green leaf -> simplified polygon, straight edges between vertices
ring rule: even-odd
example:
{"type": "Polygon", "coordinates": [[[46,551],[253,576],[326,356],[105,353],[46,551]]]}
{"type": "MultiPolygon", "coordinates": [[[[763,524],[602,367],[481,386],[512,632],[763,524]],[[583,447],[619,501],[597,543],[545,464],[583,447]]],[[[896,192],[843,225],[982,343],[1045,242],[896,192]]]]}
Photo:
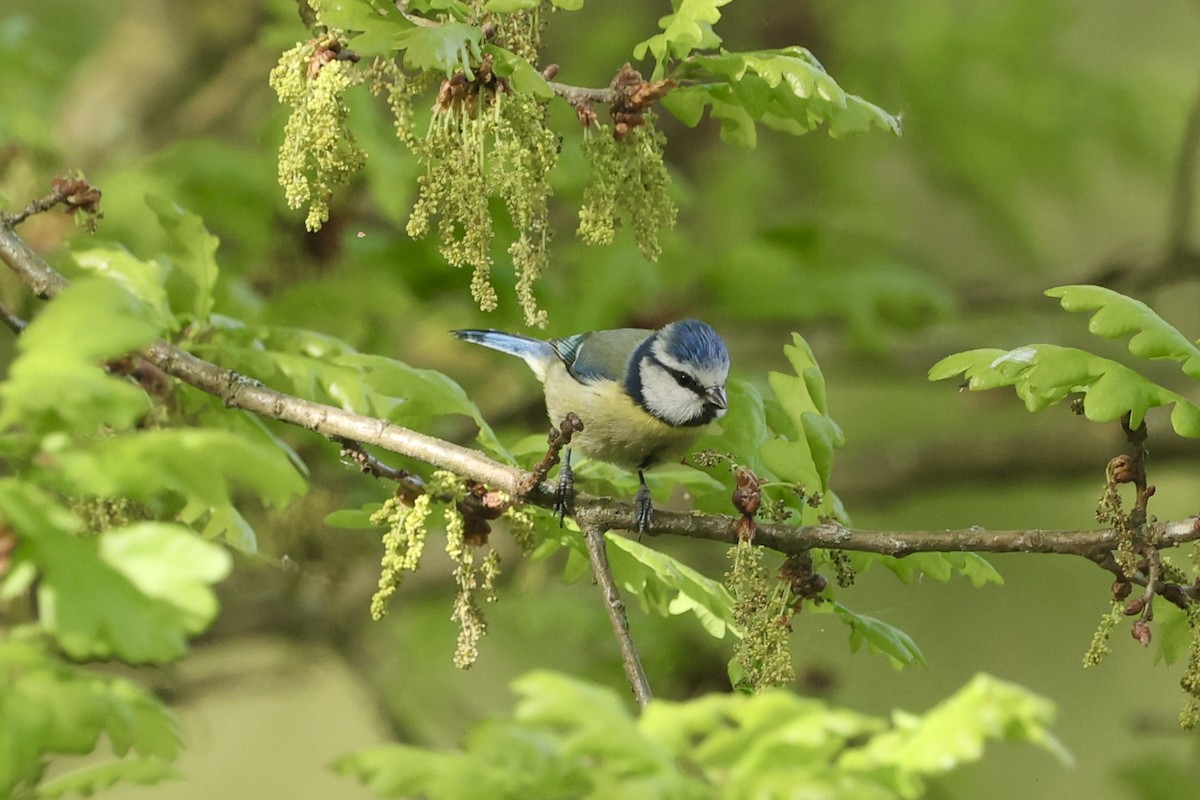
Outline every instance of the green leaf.
{"type": "Polygon", "coordinates": [[[396,48],[395,38],[402,32],[415,27],[415,23],[405,17],[393,3],[364,0],[321,0],[317,9],[319,18],[325,26],[357,33],[350,38],[349,47],[363,56],[391,55],[396,48]]]}
{"type": "Polygon", "coordinates": [[[493,44],[488,44],[483,47],[485,54],[493,55],[493,69],[497,75],[509,78],[510,85],[517,92],[545,99],[553,97],[555,93],[545,78],[528,61],[512,52],[493,44]]]}
{"type": "Polygon", "coordinates": [[[458,753],[439,753],[403,745],[390,745],[362,751],[343,757],[334,762],[331,768],[335,773],[353,777],[376,794],[386,797],[398,797],[415,795],[438,798],[446,795],[439,793],[439,781],[456,770],[459,775],[465,772],[466,759],[458,753]]]}
{"type": "Polygon", "coordinates": [[[17,341],[18,356],[11,364],[6,382],[0,387],[0,428],[18,424],[43,430],[68,430],[92,433],[100,424],[116,429],[127,429],[150,409],[145,393],[128,381],[106,374],[98,362],[120,357],[151,344],[161,333],[153,312],[114,281],[98,277],[80,279],[62,292],[31,322],[17,341]]]}
{"type": "Polygon", "coordinates": [[[231,568],[231,558],[224,549],[205,540],[182,527],[158,522],[144,522],[105,532],[98,537],[100,558],[127,578],[145,596],[157,599],[175,608],[178,623],[188,634],[202,632],[216,616],[219,604],[210,586],[226,578],[231,568]]]}
{"type": "Polygon", "coordinates": [[[88,272],[104,277],[119,284],[132,295],[142,301],[154,315],[154,323],[162,330],[178,330],[179,322],[172,314],[165,286],[168,268],[156,260],[145,261],[136,257],[121,245],[114,244],[89,247],[72,251],[72,258],[77,265],[88,272]]]}
{"type": "Polygon", "coordinates": [[[1193,379],[1200,380],[1200,349],[1178,330],[1165,321],[1144,303],[1103,287],[1084,285],[1071,285],[1053,288],[1046,291],[1047,296],[1059,298],[1063,308],[1070,312],[1095,312],[1088,325],[1090,333],[1108,339],[1115,339],[1133,335],[1127,346],[1133,355],[1147,359],[1168,359],[1180,362],[1183,372],[1193,379]]]}
{"type": "Polygon", "coordinates": [[[728,410],[724,416],[710,427],[711,432],[704,435],[696,445],[696,450],[709,449],[732,454],[736,462],[747,466],[759,474],[762,469],[761,446],[773,436],[766,423],[766,414],[762,395],[754,385],[738,379],[730,379],[727,383],[728,410]]]}
{"type": "MultiPolygon", "coordinates": [[[[249,554],[258,553],[258,544],[257,535],[248,521],[232,504],[224,504],[198,510],[207,512],[208,518],[200,534],[207,540],[221,540],[238,551],[249,554]]],[[[181,518],[185,521],[192,522],[199,517],[191,515],[199,504],[195,504],[181,512],[181,518]]]]}
{"type": "Polygon", "coordinates": [[[0,796],[10,797],[16,787],[31,787],[41,776],[49,756],[60,754],[85,754],[95,750],[99,736],[106,735],[114,753],[121,757],[133,752],[138,756],[56,779],[39,786],[38,796],[59,796],[68,791],[86,791],[111,785],[117,779],[150,783],[168,776],[169,764],[177,756],[181,743],[174,719],[156,697],[125,679],[94,674],[51,655],[44,640],[26,630],[8,629],[0,637],[0,726],[0,796]]]}
{"type": "Polygon", "coordinates": [[[324,524],[334,527],[345,529],[372,529],[378,526],[370,521],[370,517],[383,506],[380,502],[366,503],[358,509],[342,509],[330,513],[323,520],[324,524]]]}
{"type": "Polygon", "coordinates": [[[404,746],[378,748],[341,759],[334,769],[354,776],[384,796],[423,796],[436,800],[471,800],[498,797],[624,797],[696,800],[715,797],[756,798],[804,796],[818,798],[915,798],[923,793],[924,779],[978,758],[984,743],[995,740],[1032,742],[1064,758],[1066,754],[1046,729],[1053,712],[1048,702],[1020,688],[982,675],[923,716],[896,712],[889,721],[776,689],[753,695],[712,694],[681,702],[655,699],[634,719],[627,700],[612,690],[553,673],[537,671],[513,683],[520,698],[511,720],[489,720],[474,727],[461,750],[427,750],[404,746]]]}
{"type": "Polygon", "coordinates": [[[304,493],[307,485],[284,453],[268,445],[223,430],[200,428],[146,430],[114,437],[77,442],[72,448],[54,454],[63,480],[73,493],[103,496],[125,496],[146,502],[164,493],[170,492],[206,508],[231,505],[234,487],[252,491],[267,505],[282,509],[294,496],[304,493]]]}
{"type": "Polygon", "coordinates": [[[1149,408],[1175,404],[1171,419],[1175,432],[1184,437],[1200,438],[1200,407],[1178,394],[1153,383],[1122,364],[1081,350],[1045,344],[1033,344],[1007,351],[984,349],[955,354],[940,361],[929,370],[930,380],[940,380],[962,373],[967,377],[969,389],[977,390],[1011,385],[1030,411],[1037,411],[1059,402],[1072,394],[1084,394],[1083,411],[1088,420],[1108,422],[1129,414],[1131,427],[1140,426],[1149,408]]]}
{"type": "Polygon", "coordinates": [[[182,774],[173,765],[154,759],[140,758],[131,758],[83,768],[40,784],[38,790],[38,798],[59,798],[71,795],[81,795],[87,797],[123,782],[142,786],[155,785],[168,780],[182,779],[182,774]]]}
{"type": "Polygon", "coordinates": [[[828,491],[830,482],[834,449],[844,444],[844,435],[840,428],[828,415],[825,382],[810,347],[799,334],[793,334],[793,344],[784,347],[784,352],[797,373],[795,377],[773,371],[767,377],[778,401],[796,429],[803,432],[814,467],[818,476],[817,482],[805,484],[811,490],[828,491]]]}
{"type": "Polygon", "coordinates": [[[556,8],[566,11],[574,11],[581,10],[584,4],[584,0],[551,0],[551,4],[556,8]]]}
{"type": "Polygon", "coordinates": [[[862,572],[878,562],[905,583],[910,583],[920,575],[925,575],[942,582],[947,582],[955,572],[965,577],[977,588],[989,583],[1003,584],[1003,577],[985,558],[975,553],[916,553],[900,558],[870,553],[850,553],[851,562],[857,572],[862,572]]]}
{"type": "Polygon", "coordinates": [[[1192,634],[1186,613],[1171,603],[1163,602],[1156,605],[1154,617],[1155,627],[1153,638],[1156,646],[1155,663],[1175,664],[1187,657],[1192,646],[1192,634]]]}
{"type": "Polygon", "coordinates": [[[798,136],[824,125],[832,136],[878,128],[899,135],[900,119],[855,95],[845,92],[827,73],[809,51],[798,46],[782,49],[739,53],[723,51],[716,55],[691,55],[681,75],[688,83],[675,89],[663,99],[663,105],[689,127],[698,124],[706,107],[711,107],[711,115],[721,123],[723,140],[738,147],[753,148],[756,142],[755,122],[786,133],[798,136]]]}
{"type": "Polygon", "coordinates": [[[728,4],[731,0],[675,0],[675,12],[660,19],[658,23],[662,33],[653,36],[635,45],[633,52],[636,59],[641,60],[649,53],[653,55],[657,63],[654,75],[656,79],[661,77],[667,60],[687,57],[693,50],[714,48],[720,45],[721,39],[711,28],[721,18],[720,7],[728,4]]]}
{"type": "Polygon", "coordinates": [[[521,696],[512,721],[486,721],[468,734],[463,751],[434,751],[402,746],[377,748],[340,759],[333,768],[340,773],[352,775],[384,796],[418,796],[441,800],[483,800],[500,797],[653,797],[700,798],[694,790],[686,795],[679,790],[695,781],[682,775],[664,748],[643,736],[623,701],[611,690],[552,673],[535,673],[518,678],[513,687],[521,696]]]}
{"type": "Polygon", "coordinates": [[[924,792],[922,776],[943,774],[963,763],[978,761],[988,740],[1032,743],[1050,752],[1066,765],[1072,762],[1071,756],[1047,729],[1054,717],[1053,703],[1025,689],[980,673],[960,690],[922,716],[896,712],[893,716],[893,729],[873,736],[863,747],[845,749],[837,762],[842,769],[880,774],[904,797],[916,797],[924,792]]]}
{"type": "Polygon", "coordinates": [[[541,0],[488,0],[484,6],[484,11],[494,13],[506,14],[535,9],[540,5],[541,0]]]}
{"type": "Polygon", "coordinates": [[[694,613],[706,631],[715,638],[723,638],[728,630],[736,633],[733,609],[733,598],[723,584],[707,577],[669,555],[647,547],[631,539],[611,533],[606,535],[610,561],[615,579],[629,592],[636,596],[645,608],[653,609],[664,616],[690,612],[694,613]]]}
{"type": "Polygon", "coordinates": [[[349,354],[332,359],[334,365],[361,368],[365,374],[364,388],[373,395],[372,411],[396,423],[412,427],[421,427],[430,420],[454,414],[460,414],[471,418],[480,429],[476,440],[491,452],[513,464],[513,459],[461,386],[444,374],[433,370],[415,368],[394,359],[371,355],[349,354]]]}
{"type": "Polygon", "coordinates": [[[66,653],[75,658],[116,657],[134,663],[165,662],[183,655],[187,636],[202,631],[215,616],[217,605],[208,585],[223,578],[230,566],[228,553],[185,528],[164,523],[144,523],[89,536],[78,536],[79,521],[49,496],[14,479],[0,480],[0,512],[24,542],[17,562],[33,564],[41,578],[37,585],[40,619],[66,653]]]}
{"type": "Polygon", "coordinates": [[[913,663],[927,666],[924,657],[919,647],[909,635],[894,626],[872,617],[856,613],[836,601],[828,601],[815,608],[819,611],[835,613],[850,629],[849,645],[852,652],[857,652],[864,643],[870,652],[887,656],[894,667],[898,669],[913,663]]]}
{"type": "Polygon", "coordinates": [[[184,209],[162,196],[151,194],[146,197],[147,204],[156,215],[167,236],[168,249],[163,258],[171,267],[167,287],[172,299],[171,306],[181,312],[190,312],[197,321],[207,321],[213,307],[213,291],[219,271],[215,255],[220,240],[209,233],[200,217],[184,209]]]}
{"type": "Polygon", "coordinates": [[[323,24],[329,27],[350,31],[369,31],[377,28],[385,18],[390,25],[403,25],[407,27],[413,25],[398,14],[392,3],[374,3],[369,0],[320,0],[314,5],[323,24]]]}
{"type": "Polygon", "coordinates": [[[400,32],[393,38],[397,49],[405,49],[404,63],[407,68],[418,71],[441,71],[448,77],[458,71],[462,71],[469,79],[473,79],[471,64],[481,58],[482,33],[480,28],[457,22],[449,22],[433,26],[417,26],[400,32]]]}

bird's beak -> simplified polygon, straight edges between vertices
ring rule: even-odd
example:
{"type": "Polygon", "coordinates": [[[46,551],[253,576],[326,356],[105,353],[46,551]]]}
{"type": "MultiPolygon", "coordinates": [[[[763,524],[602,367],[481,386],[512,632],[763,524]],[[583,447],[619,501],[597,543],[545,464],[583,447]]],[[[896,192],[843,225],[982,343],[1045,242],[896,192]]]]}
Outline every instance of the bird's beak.
{"type": "Polygon", "coordinates": [[[727,409],[727,400],[726,391],[724,386],[714,386],[707,389],[705,395],[707,401],[714,406],[720,409],[727,409]]]}

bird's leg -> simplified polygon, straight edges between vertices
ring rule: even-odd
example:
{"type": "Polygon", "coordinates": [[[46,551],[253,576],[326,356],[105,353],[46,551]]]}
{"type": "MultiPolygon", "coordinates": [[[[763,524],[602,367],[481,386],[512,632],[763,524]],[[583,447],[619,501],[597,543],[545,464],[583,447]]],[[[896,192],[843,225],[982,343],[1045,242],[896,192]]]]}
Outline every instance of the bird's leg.
{"type": "Polygon", "coordinates": [[[640,487],[635,496],[637,531],[639,535],[643,533],[649,525],[653,510],[651,493],[645,480],[642,469],[637,471],[640,483],[640,487]]]}
{"type": "Polygon", "coordinates": [[[556,487],[554,508],[554,512],[558,514],[561,528],[565,516],[572,510],[574,498],[574,484],[573,471],[570,464],[572,451],[568,448],[563,451],[563,457],[556,487]]]}

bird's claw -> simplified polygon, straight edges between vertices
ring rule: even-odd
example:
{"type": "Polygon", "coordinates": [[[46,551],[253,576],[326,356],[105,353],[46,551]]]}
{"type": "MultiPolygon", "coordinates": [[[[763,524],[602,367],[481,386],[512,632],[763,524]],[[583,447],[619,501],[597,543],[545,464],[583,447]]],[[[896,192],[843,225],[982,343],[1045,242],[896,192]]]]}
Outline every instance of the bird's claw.
{"type": "Polygon", "coordinates": [[[567,458],[561,465],[555,492],[554,513],[558,515],[560,527],[562,527],[565,516],[573,510],[574,500],[574,484],[573,471],[567,458]]]}
{"type": "Polygon", "coordinates": [[[647,485],[643,482],[635,496],[636,524],[637,532],[640,536],[649,526],[653,509],[651,493],[647,485]]]}

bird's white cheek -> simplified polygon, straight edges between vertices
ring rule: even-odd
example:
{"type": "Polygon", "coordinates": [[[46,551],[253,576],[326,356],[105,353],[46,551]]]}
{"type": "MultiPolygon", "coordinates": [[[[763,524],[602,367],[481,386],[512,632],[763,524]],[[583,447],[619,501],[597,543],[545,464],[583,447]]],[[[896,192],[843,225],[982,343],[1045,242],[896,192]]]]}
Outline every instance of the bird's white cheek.
{"type": "Polygon", "coordinates": [[[723,417],[726,413],[727,409],[723,408],[718,408],[715,414],[715,419],[719,419],[723,417]]]}

